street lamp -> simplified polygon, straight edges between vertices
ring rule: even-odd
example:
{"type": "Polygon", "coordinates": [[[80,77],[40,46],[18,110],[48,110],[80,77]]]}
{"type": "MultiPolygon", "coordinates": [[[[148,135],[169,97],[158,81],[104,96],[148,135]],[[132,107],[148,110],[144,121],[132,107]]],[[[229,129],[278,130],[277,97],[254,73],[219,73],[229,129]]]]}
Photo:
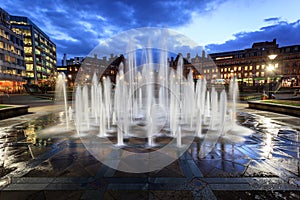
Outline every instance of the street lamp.
{"type": "MultiPolygon", "coordinates": [[[[271,61],[268,66],[267,69],[268,71],[273,73],[275,70],[275,66],[273,62],[274,60],[277,56],[276,54],[270,54],[272,55],[268,55],[268,57],[271,61]]],[[[272,98],[271,94],[273,89],[273,81],[272,79],[269,83],[269,90],[268,94],[269,98],[272,98]]]]}
{"type": "Polygon", "coordinates": [[[268,57],[271,61],[268,66],[267,69],[268,71],[273,72],[275,70],[275,66],[273,62],[274,60],[277,56],[276,54],[270,54],[272,55],[268,55],[268,57]]]}

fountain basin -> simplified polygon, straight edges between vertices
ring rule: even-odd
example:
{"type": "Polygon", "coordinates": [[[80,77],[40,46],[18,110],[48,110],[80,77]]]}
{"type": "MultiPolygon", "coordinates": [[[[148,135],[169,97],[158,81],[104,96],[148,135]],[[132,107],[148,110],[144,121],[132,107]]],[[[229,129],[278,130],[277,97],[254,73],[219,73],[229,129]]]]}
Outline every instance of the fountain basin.
{"type": "Polygon", "coordinates": [[[9,107],[1,108],[0,111],[0,120],[9,118],[18,116],[28,114],[28,112],[29,106],[25,105],[6,105],[9,107]]]}
{"type": "Polygon", "coordinates": [[[296,116],[300,116],[300,108],[299,106],[285,105],[281,104],[269,103],[262,101],[249,101],[248,104],[249,108],[261,110],[263,110],[275,112],[285,114],[296,116]]]}

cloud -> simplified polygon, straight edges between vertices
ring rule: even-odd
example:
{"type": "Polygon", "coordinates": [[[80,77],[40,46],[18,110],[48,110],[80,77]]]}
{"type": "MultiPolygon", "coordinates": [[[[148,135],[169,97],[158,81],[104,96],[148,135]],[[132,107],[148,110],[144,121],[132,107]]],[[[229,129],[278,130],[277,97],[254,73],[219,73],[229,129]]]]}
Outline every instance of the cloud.
{"type": "Polygon", "coordinates": [[[62,1],[58,0],[46,1],[43,0],[39,1],[30,0],[26,1],[18,0],[13,1],[6,1],[2,2],[2,7],[12,15],[20,15],[27,16],[47,34],[57,44],[58,61],[65,52],[71,56],[84,56],[88,54],[90,50],[97,45],[99,41],[103,41],[109,37],[122,31],[140,27],[177,27],[189,22],[191,19],[193,11],[202,12],[207,12],[212,10],[225,0],[219,0],[201,1],[193,0],[189,1],[181,0],[176,1],[170,0],[122,1],[101,0],[101,2],[93,0],[66,0],[62,1]]]}
{"type": "MultiPolygon", "coordinates": [[[[164,27],[177,30],[175,29],[191,24],[193,18],[193,14],[202,17],[213,17],[220,6],[233,1],[225,0],[210,0],[204,1],[192,0],[188,1],[184,0],[147,0],[143,1],[127,0],[123,1],[105,0],[98,1],[92,0],[52,0],[48,1],[44,0],[39,1],[29,0],[26,1],[18,0],[12,1],[3,1],[1,7],[11,14],[16,15],[27,16],[46,33],[57,46],[57,56],[59,64],[64,53],[67,53],[68,57],[79,56],[85,56],[101,42],[106,41],[107,39],[124,31],[136,28],[145,27],[164,27]]],[[[281,43],[290,42],[297,36],[291,34],[285,37],[282,32],[285,26],[288,29],[291,25],[292,29],[286,31],[298,30],[298,25],[284,24],[288,21],[282,21],[283,16],[277,15],[281,17],[269,17],[264,20],[268,25],[257,31],[251,32],[240,32],[229,38],[234,38],[222,44],[211,44],[206,46],[213,52],[222,51],[233,50],[250,47],[252,41],[263,40],[271,40],[276,36],[281,43]]],[[[199,27],[192,27],[191,31],[198,34],[194,37],[199,37],[199,27]]],[[[186,51],[186,45],[179,45],[178,50],[186,51]]],[[[191,49],[191,51],[199,48],[195,44],[191,49]]],[[[233,19],[231,23],[237,23],[233,19]]],[[[266,16],[275,16],[269,14],[266,16]]],[[[213,27],[221,27],[217,25],[213,27]]],[[[237,30],[229,30],[232,32],[237,30]]],[[[181,43],[177,41],[177,44],[181,43]]]]}
{"type": "Polygon", "coordinates": [[[294,43],[298,40],[300,45],[300,34],[299,36],[300,28],[300,20],[295,22],[289,23],[285,21],[278,22],[277,24],[264,27],[257,31],[249,32],[241,32],[234,35],[236,39],[229,40],[222,44],[210,44],[205,46],[205,49],[210,53],[222,52],[229,51],[240,50],[252,47],[252,43],[256,42],[267,41],[271,41],[275,38],[277,39],[277,43],[281,46],[297,45],[294,43]]]}
{"type": "Polygon", "coordinates": [[[270,18],[264,19],[265,22],[277,22],[282,18],[278,17],[274,17],[270,18]]]}

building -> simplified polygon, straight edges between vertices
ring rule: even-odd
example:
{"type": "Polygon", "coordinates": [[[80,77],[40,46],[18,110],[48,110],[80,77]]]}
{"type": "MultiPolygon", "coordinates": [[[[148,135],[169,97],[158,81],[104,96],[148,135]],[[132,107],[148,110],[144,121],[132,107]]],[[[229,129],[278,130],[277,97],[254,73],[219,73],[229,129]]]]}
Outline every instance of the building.
{"type": "Polygon", "coordinates": [[[227,52],[216,53],[210,54],[211,59],[215,62],[218,67],[218,73],[212,73],[212,71],[205,72],[207,73],[213,74],[217,77],[228,81],[234,76],[236,76],[240,85],[251,86],[256,86],[268,83],[279,82],[281,87],[289,87],[300,86],[299,80],[300,78],[300,45],[296,45],[279,47],[275,39],[269,43],[269,41],[253,43],[252,47],[247,49],[227,52]]]}
{"type": "Polygon", "coordinates": [[[23,50],[24,46],[23,41],[23,37],[17,34],[11,30],[10,16],[7,12],[0,8],[0,92],[8,93],[12,93],[21,92],[23,86],[22,86],[25,82],[25,69],[24,52],[23,50]]]}
{"type": "Polygon", "coordinates": [[[60,73],[65,73],[65,74],[67,78],[67,82],[69,87],[73,87],[75,85],[76,79],[78,82],[83,82],[88,81],[91,79],[93,74],[95,73],[101,78],[104,76],[109,76],[113,83],[114,81],[115,83],[115,77],[118,71],[119,63],[124,62],[124,58],[123,55],[118,56],[114,56],[112,53],[109,58],[105,57],[104,57],[100,59],[96,54],[92,57],[85,57],[87,58],[80,57],[76,57],[69,59],[68,60],[66,54],[64,54],[64,57],[62,61],[62,66],[57,66],[57,72],[60,73]],[[80,70],[85,73],[80,73],[81,77],[77,77],[78,74],[77,74],[80,70]],[[86,70],[83,69],[87,66],[86,70]]]}
{"type": "Polygon", "coordinates": [[[19,16],[10,16],[10,22],[12,30],[19,35],[23,35],[24,41],[24,48],[26,68],[26,76],[29,81],[33,81],[36,83],[41,82],[46,79],[55,72],[56,68],[56,46],[44,32],[29,19],[27,17],[19,16]]]}
{"type": "Polygon", "coordinates": [[[62,61],[62,65],[57,67],[56,69],[58,73],[64,73],[66,76],[68,81],[68,85],[69,87],[73,87],[75,82],[77,73],[80,68],[81,65],[84,60],[84,57],[76,57],[69,59],[67,59],[67,55],[65,53],[62,61]]]}

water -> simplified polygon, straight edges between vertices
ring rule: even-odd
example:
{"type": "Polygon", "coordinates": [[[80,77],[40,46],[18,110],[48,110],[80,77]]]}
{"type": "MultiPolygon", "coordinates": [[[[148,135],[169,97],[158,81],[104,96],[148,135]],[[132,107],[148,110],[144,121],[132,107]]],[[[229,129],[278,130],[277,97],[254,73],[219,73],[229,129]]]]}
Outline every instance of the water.
{"type": "Polygon", "coordinates": [[[162,51],[160,55],[159,63],[154,63],[152,51],[148,49],[143,49],[143,61],[142,66],[136,66],[136,55],[129,47],[130,51],[126,61],[126,65],[120,64],[114,89],[109,77],[98,77],[96,73],[93,74],[91,82],[79,85],[75,90],[75,113],[76,128],[78,133],[82,132],[86,133],[93,132],[96,128],[99,137],[116,137],[117,141],[115,144],[118,146],[127,145],[123,138],[146,138],[147,142],[143,145],[150,147],[157,145],[154,141],[161,136],[175,138],[178,146],[182,146],[182,137],[199,137],[215,138],[222,137],[233,142],[239,135],[238,131],[242,129],[246,136],[251,133],[236,125],[236,101],[238,94],[238,86],[235,78],[231,81],[229,94],[224,90],[218,92],[213,85],[210,89],[207,86],[207,80],[204,78],[194,82],[192,69],[189,72],[186,78],[183,73],[183,60],[182,56],[179,57],[176,70],[168,66],[166,52],[162,51]],[[227,102],[230,103],[229,109],[227,102]]]}
{"type": "Polygon", "coordinates": [[[55,100],[58,104],[59,103],[63,102],[65,111],[66,127],[68,130],[69,128],[69,117],[68,106],[67,99],[66,82],[66,77],[64,73],[60,73],[57,78],[55,92],[55,100]]]}

